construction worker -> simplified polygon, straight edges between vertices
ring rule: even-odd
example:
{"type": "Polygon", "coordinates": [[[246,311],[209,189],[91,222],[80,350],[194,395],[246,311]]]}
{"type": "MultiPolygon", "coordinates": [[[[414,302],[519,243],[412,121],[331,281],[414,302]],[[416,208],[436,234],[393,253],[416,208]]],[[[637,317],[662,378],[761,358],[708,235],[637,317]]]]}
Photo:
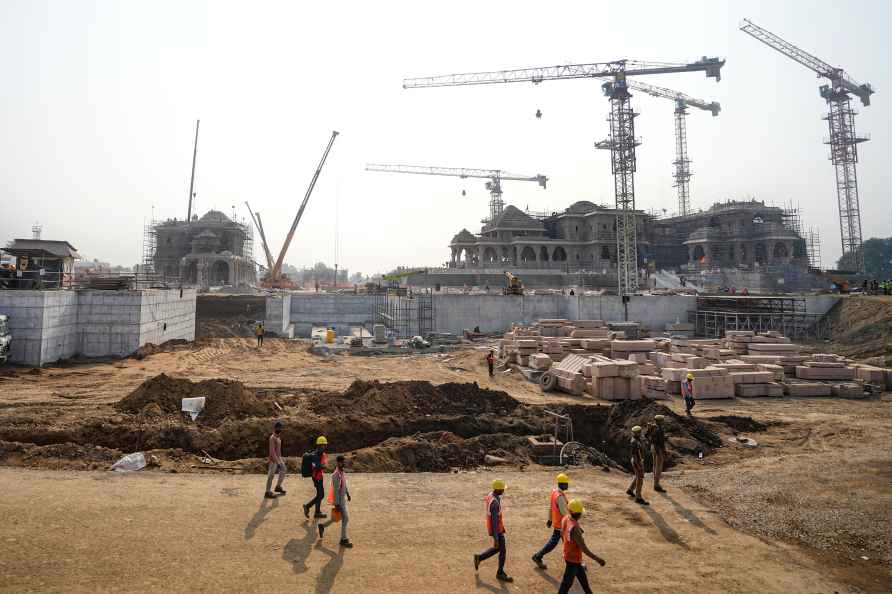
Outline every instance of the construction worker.
{"type": "Polygon", "coordinates": [[[568,594],[574,581],[578,581],[585,594],[593,594],[588,582],[585,566],[581,563],[583,553],[603,567],[606,561],[588,549],[583,536],[583,530],[578,522],[585,511],[581,501],[574,499],[568,503],[569,514],[563,518],[560,532],[563,542],[563,555],[565,562],[565,571],[557,594],[568,594]]]}
{"type": "Polygon", "coordinates": [[[349,518],[347,510],[347,502],[352,501],[347,484],[347,480],[344,472],[345,464],[345,457],[339,454],[336,458],[336,468],[331,477],[331,489],[329,493],[329,503],[333,505],[332,518],[327,522],[318,524],[319,539],[323,538],[324,530],[333,523],[339,521],[341,522],[341,536],[339,546],[352,549],[353,545],[347,536],[347,526],[349,518]]]}
{"type": "Polygon", "coordinates": [[[692,373],[688,373],[681,385],[682,394],[684,401],[687,416],[692,416],[691,412],[695,404],[693,389],[694,376],[692,373]]]}
{"type": "Polygon", "coordinates": [[[506,487],[505,480],[495,479],[492,483],[492,492],[485,497],[486,517],[486,526],[488,534],[493,540],[493,546],[480,554],[475,554],[473,558],[476,572],[479,568],[480,562],[498,554],[498,570],[496,576],[497,580],[511,583],[514,579],[507,575],[504,569],[506,553],[505,529],[502,510],[501,499],[506,487]]]}
{"type": "Polygon", "coordinates": [[[265,498],[270,499],[274,499],[278,496],[271,491],[272,481],[275,474],[278,470],[278,480],[274,492],[285,496],[286,492],[282,486],[286,472],[286,465],[281,453],[281,433],[283,428],[283,424],[280,420],[274,424],[274,432],[269,436],[268,467],[268,476],[266,485],[265,498]]]}
{"type": "Polygon", "coordinates": [[[265,334],[265,326],[262,321],[258,321],[256,324],[254,329],[258,348],[262,347],[263,343],[263,339],[265,334]]]}
{"type": "Polygon", "coordinates": [[[659,414],[654,416],[654,422],[648,425],[647,438],[650,443],[653,462],[653,473],[654,491],[662,493],[666,490],[659,484],[665,461],[666,453],[666,439],[663,427],[665,419],[664,415],[659,414]]]}
{"type": "Polygon", "coordinates": [[[316,492],[315,496],[308,502],[303,505],[303,510],[305,517],[309,518],[309,509],[315,505],[315,511],[314,518],[325,518],[328,516],[321,512],[321,504],[324,498],[324,472],[327,462],[327,456],[325,452],[328,443],[325,436],[319,436],[316,441],[316,448],[313,453],[312,464],[312,478],[316,492]]]}
{"type": "Polygon", "coordinates": [[[494,350],[491,349],[485,359],[488,366],[489,377],[494,377],[494,369],[495,357],[494,350]]]}
{"type": "Polygon", "coordinates": [[[641,505],[650,505],[647,501],[643,499],[641,494],[644,478],[644,449],[641,434],[642,428],[637,425],[631,428],[632,435],[630,444],[631,448],[631,462],[634,475],[629,487],[626,492],[629,496],[634,498],[635,502],[641,505]]]}
{"type": "Polygon", "coordinates": [[[551,492],[548,516],[546,526],[552,529],[552,535],[543,547],[531,557],[539,569],[547,570],[547,565],[543,563],[544,556],[553,550],[560,541],[562,520],[567,514],[567,501],[566,492],[569,486],[569,478],[566,474],[562,473],[556,476],[557,486],[553,488],[551,492]]]}

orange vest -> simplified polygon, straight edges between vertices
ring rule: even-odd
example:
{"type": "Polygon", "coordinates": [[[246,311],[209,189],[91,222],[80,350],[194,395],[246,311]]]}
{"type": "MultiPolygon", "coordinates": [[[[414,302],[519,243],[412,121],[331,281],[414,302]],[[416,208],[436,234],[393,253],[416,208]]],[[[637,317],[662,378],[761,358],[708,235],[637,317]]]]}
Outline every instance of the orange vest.
{"type": "Polygon", "coordinates": [[[490,493],[485,497],[486,515],[486,526],[488,534],[495,536],[495,535],[505,533],[503,518],[501,500],[498,501],[498,514],[497,523],[498,521],[497,531],[493,532],[492,520],[490,511],[492,503],[496,498],[494,494],[490,493]]]}
{"type": "Polygon", "coordinates": [[[582,552],[578,545],[572,540],[571,533],[573,528],[578,526],[578,522],[568,515],[563,518],[561,526],[561,535],[563,542],[563,557],[567,562],[581,564],[582,560],[582,552]]]}
{"type": "Polygon", "coordinates": [[[560,530],[563,517],[558,506],[558,499],[562,497],[566,500],[565,493],[555,486],[551,493],[550,506],[551,520],[553,529],[560,530]]]}
{"type": "Polygon", "coordinates": [[[328,498],[328,502],[333,506],[335,501],[334,480],[336,474],[339,478],[340,490],[340,494],[343,501],[343,496],[346,492],[346,479],[343,471],[336,467],[332,474],[332,487],[329,491],[328,498]]]}

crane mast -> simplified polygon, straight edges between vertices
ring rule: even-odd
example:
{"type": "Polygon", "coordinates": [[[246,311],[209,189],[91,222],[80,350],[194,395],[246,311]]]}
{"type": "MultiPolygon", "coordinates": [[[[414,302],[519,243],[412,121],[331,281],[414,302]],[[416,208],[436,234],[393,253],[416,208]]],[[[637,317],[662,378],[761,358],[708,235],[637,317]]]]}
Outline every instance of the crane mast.
{"type": "Polygon", "coordinates": [[[270,281],[275,282],[281,278],[281,272],[285,256],[292,240],[297,227],[316,183],[335,139],[339,133],[337,131],[333,131],[327,146],[307,189],[304,198],[294,219],[291,227],[280,252],[270,272],[270,281]]]}
{"type": "Polygon", "coordinates": [[[260,218],[260,214],[259,212],[255,214],[246,200],[245,203],[253,222],[258,231],[261,238],[262,246],[264,251],[267,264],[267,270],[271,272],[273,265],[273,259],[267,243],[265,235],[260,218]]]}
{"type": "Polygon", "coordinates": [[[801,49],[778,36],[756,25],[748,19],[743,19],[740,30],[813,71],[820,77],[829,78],[830,84],[821,85],[819,89],[821,97],[828,103],[828,115],[823,118],[828,122],[829,136],[824,142],[830,146],[830,158],[835,170],[837,199],[840,221],[840,231],[843,259],[848,258],[848,265],[858,272],[864,272],[860,202],[857,175],[858,151],[857,145],[869,139],[864,136],[858,136],[855,129],[854,117],[857,112],[851,107],[851,94],[856,95],[864,106],[870,106],[870,96],[874,92],[870,84],[856,82],[841,68],[835,67],[801,49]]]}
{"type": "Polygon", "coordinates": [[[434,167],[410,165],[384,164],[367,164],[366,169],[368,171],[447,176],[463,178],[482,178],[490,180],[486,183],[486,189],[490,191],[489,218],[483,222],[494,222],[502,212],[504,208],[501,185],[501,181],[524,181],[537,182],[542,188],[546,187],[548,177],[538,174],[533,176],[510,173],[500,170],[461,168],[434,167]]]}
{"type": "Polygon", "coordinates": [[[720,81],[720,72],[725,60],[704,57],[699,61],[685,64],[623,60],[595,63],[551,66],[535,68],[467,73],[404,79],[403,88],[417,88],[527,82],[537,84],[547,80],[557,80],[587,78],[613,78],[612,82],[604,83],[603,89],[611,104],[611,112],[609,117],[610,135],[607,140],[596,143],[596,147],[611,150],[611,169],[614,176],[617,236],[617,279],[618,293],[624,297],[638,291],[637,235],[634,190],[634,175],[636,167],[635,147],[641,142],[634,135],[634,113],[626,77],[632,76],[703,71],[708,76],[720,81]]]}
{"type": "Polygon", "coordinates": [[[686,124],[687,110],[688,106],[711,112],[713,116],[717,116],[722,109],[718,102],[707,102],[667,88],[656,86],[634,80],[626,79],[627,86],[631,89],[638,90],[656,97],[671,100],[675,103],[674,119],[676,158],[673,162],[675,169],[673,175],[678,196],[678,213],[683,216],[690,213],[690,179],[692,175],[688,155],[686,124]]]}

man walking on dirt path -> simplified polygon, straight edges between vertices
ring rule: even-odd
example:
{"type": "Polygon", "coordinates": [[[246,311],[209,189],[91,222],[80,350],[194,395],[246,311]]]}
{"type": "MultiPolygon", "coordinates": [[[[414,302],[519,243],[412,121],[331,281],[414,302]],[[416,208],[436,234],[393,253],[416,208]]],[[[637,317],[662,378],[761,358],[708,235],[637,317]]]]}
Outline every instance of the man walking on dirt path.
{"type": "Polygon", "coordinates": [[[505,481],[496,478],[492,483],[492,492],[485,497],[486,517],[486,526],[488,534],[493,540],[493,546],[480,554],[475,554],[473,558],[476,572],[479,568],[480,562],[498,554],[498,563],[497,580],[511,583],[514,579],[507,575],[504,569],[506,554],[505,528],[502,511],[501,498],[506,487],[505,481]]]}
{"type": "Polygon", "coordinates": [[[665,489],[661,486],[660,481],[666,457],[666,439],[663,427],[665,419],[664,415],[654,415],[654,422],[648,425],[647,435],[647,439],[650,443],[653,462],[653,477],[654,491],[664,493],[665,489]]]}
{"type": "Polygon", "coordinates": [[[568,594],[574,581],[578,581],[585,594],[593,594],[588,582],[586,568],[582,563],[582,557],[583,553],[603,567],[607,562],[588,549],[583,536],[583,530],[578,522],[585,511],[581,501],[574,499],[568,503],[569,514],[563,518],[561,529],[561,535],[563,542],[563,555],[565,562],[565,571],[557,594],[568,594]]]}
{"type": "Polygon", "coordinates": [[[325,518],[328,516],[321,512],[321,504],[324,498],[324,472],[327,461],[327,456],[325,452],[328,443],[325,436],[319,436],[316,441],[316,448],[313,452],[311,467],[312,472],[311,476],[316,490],[316,495],[308,502],[303,505],[303,510],[305,517],[309,518],[309,511],[311,507],[315,506],[315,511],[314,518],[325,518]]]}
{"type": "Polygon", "coordinates": [[[641,505],[650,505],[647,501],[642,498],[642,489],[644,478],[644,449],[641,437],[642,428],[637,425],[631,428],[632,435],[631,442],[631,460],[634,476],[630,485],[626,492],[629,496],[634,498],[635,502],[641,505]]]}
{"type": "Polygon", "coordinates": [[[546,526],[552,529],[552,535],[543,547],[531,557],[539,569],[546,570],[547,566],[543,561],[544,556],[553,550],[560,541],[562,520],[568,513],[566,492],[569,485],[569,478],[566,474],[562,473],[556,477],[557,486],[552,489],[547,522],[546,526]]]}
{"type": "Polygon", "coordinates": [[[257,347],[261,348],[263,344],[263,340],[265,333],[265,326],[262,321],[258,321],[255,327],[255,334],[257,342],[257,347]]]}
{"type": "Polygon", "coordinates": [[[681,385],[682,394],[684,401],[686,413],[688,417],[692,416],[692,410],[695,405],[695,401],[693,391],[693,386],[694,376],[692,373],[688,373],[681,385]]]}
{"type": "Polygon", "coordinates": [[[494,376],[494,371],[495,355],[493,350],[490,350],[486,357],[486,360],[488,367],[489,376],[492,377],[494,376]]]}
{"type": "Polygon", "coordinates": [[[333,510],[331,519],[324,523],[318,525],[319,538],[322,539],[325,529],[337,521],[341,521],[341,536],[339,546],[352,549],[353,545],[347,535],[347,527],[349,519],[347,508],[347,502],[352,500],[347,485],[347,480],[344,472],[345,458],[342,454],[336,457],[336,468],[331,477],[331,489],[329,493],[329,501],[333,506],[333,510]]]}
{"type": "Polygon", "coordinates": [[[274,431],[269,438],[268,467],[268,476],[266,485],[265,498],[270,499],[274,499],[278,496],[271,491],[272,483],[274,475],[278,472],[278,480],[275,489],[275,493],[285,495],[286,493],[282,486],[286,472],[286,467],[281,448],[281,433],[283,426],[282,421],[277,421],[274,426],[274,431]]]}

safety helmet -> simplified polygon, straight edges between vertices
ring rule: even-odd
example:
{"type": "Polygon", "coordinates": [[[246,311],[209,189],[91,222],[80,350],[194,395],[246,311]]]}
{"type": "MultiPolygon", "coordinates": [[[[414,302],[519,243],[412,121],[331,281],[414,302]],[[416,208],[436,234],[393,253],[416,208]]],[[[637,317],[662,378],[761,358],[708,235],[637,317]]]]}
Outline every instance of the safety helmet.
{"type": "Polygon", "coordinates": [[[641,432],[642,428],[638,425],[634,426],[631,428],[632,433],[637,434],[641,432]]]}
{"type": "Polygon", "coordinates": [[[565,484],[569,484],[569,477],[564,473],[560,473],[556,478],[556,482],[559,484],[563,483],[565,484]]]}
{"type": "Polygon", "coordinates": [[[506,484],[504,480],[500,479],[495,479],[492,483],[492,490],[495,491],[501,491],[505,490],[506,486],[506,484]]]}
{"type": "Polygon", "coordinates": [[[581,501],[576,499],[570,501],[568,505],[568,509],[571,514],[580,514],[584,513],[584,507],[581,501]]]}
{"type": "Polygon", "coordinates": [[[654,420],[658,423],[662,423],[665,419],[665,416],[661,414],[659,414],[654,416],[654,420]]]}
{"type": "Polygon", "coordinates": [[[686,376],[687,379],[690,380],[694,380],[694,376],[693,373],[688,373],[686,376]]]}
{"type": "Polygon", "coordinates": [[[328,441],[326,437],[324,436],[319,436],[316,440],[316,445],[327,445],[328,441]]]}

